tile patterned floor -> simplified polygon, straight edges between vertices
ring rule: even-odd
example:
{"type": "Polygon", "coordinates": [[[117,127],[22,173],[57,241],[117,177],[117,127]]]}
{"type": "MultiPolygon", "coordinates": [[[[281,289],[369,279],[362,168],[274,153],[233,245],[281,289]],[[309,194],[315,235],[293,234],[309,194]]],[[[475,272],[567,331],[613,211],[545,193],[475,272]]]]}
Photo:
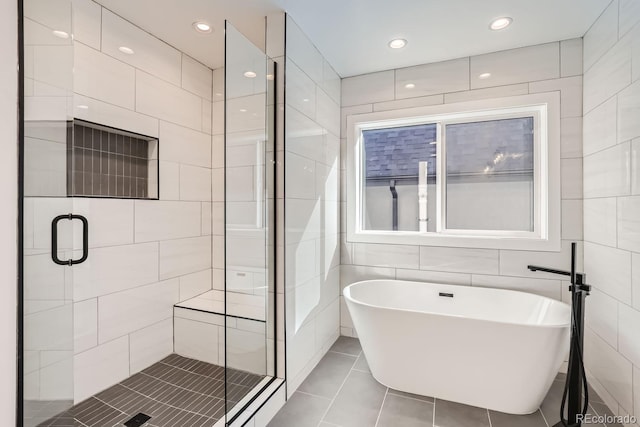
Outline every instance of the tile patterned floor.
{"type": "MultiPolygon", "coordinates": [[[[387,388],[376,381],[371,374],[357,339],[340,337],[335,344],[271,422],[268,427],[549,427],[559,422],[560,402],[565,380],[562,375],[557,378],[539,410],[532,414],[524,416],[517,416],[432,398],[402,392],[387,388]]],[[[611,413],[595,392],[590,391],[591,413],[603,415],[611,413]]],[[[618,427],[619,424],[606,426],[591,424],[595,427],[618,427]]]]}
{"type": "Polygon", "coordinates": [[[227,395],[229,406],[225,408],[225,368],[173,354],[139,373],[88,399],[57,416],[38,425],[41,426],[108,427],[122,426],[124,422],[141,412],[152,417],[144,427],[212,427],[224,414],[226,409],[230,409],[259,383],[263,377],[254,374],[227,368],[227,395]]]}

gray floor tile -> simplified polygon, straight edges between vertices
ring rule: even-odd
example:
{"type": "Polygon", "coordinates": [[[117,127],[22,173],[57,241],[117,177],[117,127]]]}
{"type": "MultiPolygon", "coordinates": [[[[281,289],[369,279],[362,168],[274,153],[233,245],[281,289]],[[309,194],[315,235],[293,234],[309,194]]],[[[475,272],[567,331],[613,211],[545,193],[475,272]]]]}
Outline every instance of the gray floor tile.
{"type": "Polygon", "coordinates": [[[547,395],[543,401],[540,408],[545,418],[551,427],[560,421],[560,411],[562,395],[564,390],[564,381],[554,381],[547,395]]]}
{"type": "Polygon", "coordinates": [[[326,415],[324,421],[346,427],[374,427],[386,392],[386,388],[377,382],[370,374],[358,371],[351,371],[346,381],[326,415]]]}
{"type": "Polygon", "coordinates": [[[357,360],[357,361],[353,369],[359,370],[365,372],[371,372],[365,357],[364,353],[361,353],[357,360]]]}
{"type": "Polygon", "coordinates": [[[323,397],[332,398],[336,396],[340,387],[348,375],[356,360],[356,356],[351,356],[339,353],[328,352],[301,385],[298,390],[304,392],[323,397]]]}
{"type": "Polygon", "coordinates": [[[526,415],[518,415],[506,414],[501,412],[489,411],[490,419],[492,427],[548,427],[541,412],[538,410],[532,414],[526,415]]]}
{"type": "Polygon", "coordinates": [[[383,405],[377,427],[433,427],[433,411],[434,407],[433,403],[408,398],[388,393],[383,405]]]}
{"type": "Polygon", "coordinates": [[[330,351],[348,354],[350,355],[357,356],[361,353],[362,349],[360,343],[358,339],[348,337],[340,336],[331,348],[330,351]]]}
{"type": "Polygon", "coordinates": [[[414,399],[433,403],[434,402],[434,398],[432,397],[419,395],[405,392],[389,388],[389,393],[414,399]]]}
{"type": "Polygon", "coordinates": [[[280,410],[267,426],[269,427],[316,427],[332,400],[297,392],[295,392],[287,402],[280,410]]]}
{"type": "Polygon", "coordinates": [[[484,409],[444,400],[436,399],[435,404],[435,426],[442,427],[490,427],[488,411],[484,409]]]}

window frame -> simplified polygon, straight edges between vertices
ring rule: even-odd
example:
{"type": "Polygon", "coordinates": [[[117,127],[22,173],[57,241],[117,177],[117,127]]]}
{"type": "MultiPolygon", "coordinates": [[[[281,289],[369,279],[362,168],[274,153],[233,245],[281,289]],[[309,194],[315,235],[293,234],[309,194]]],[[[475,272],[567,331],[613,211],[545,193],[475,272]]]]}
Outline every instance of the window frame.
{"type": "Polygon", "coordinates": [[[351,115],[347,117],[346,224],[348,242],[375,243],[525,250],[557,251],[561,248],[560,223],[560,106],[559,92],[535,94],[456,103],[351,115]],[[472,230],[446,229],[446,204],[444,199],[446,192],[446,141],[445,126],[452,124],[485,121],[527,116],[534,118],[534,231],[472,230]],[[436,152],[437,218],[437,232],[370,230],[363,229],[364,175],[363,130],[397,127],[432,123],[438,123],[436,152]]]}

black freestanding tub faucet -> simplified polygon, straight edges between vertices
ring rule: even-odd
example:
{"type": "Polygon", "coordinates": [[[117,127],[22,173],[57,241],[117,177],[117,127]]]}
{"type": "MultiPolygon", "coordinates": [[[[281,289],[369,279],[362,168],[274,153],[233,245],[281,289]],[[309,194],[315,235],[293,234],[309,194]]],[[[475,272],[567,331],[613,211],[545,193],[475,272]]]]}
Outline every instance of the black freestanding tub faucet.
{"type": "Polygon", "coordinates": [[[527,268],[532,271],[539,271],[566,276],[570,276],[571,284],[569,288],[572,297],[571,312],[571,327],[570,350],[567,375],[562,400],[560,412],[560,422],[552,427],[580,427],[588,408],[588,387],[583,358],[584,326],[584,318],[585,300],[591,288],[586,282],[586,275],[582,273],[576,273],[576,249],[577,245],[574,241],[571,245],[571,271],[566,271],[531,265],[527,268]],[[567,419],[564,418],[566,403],[567,419]]]}

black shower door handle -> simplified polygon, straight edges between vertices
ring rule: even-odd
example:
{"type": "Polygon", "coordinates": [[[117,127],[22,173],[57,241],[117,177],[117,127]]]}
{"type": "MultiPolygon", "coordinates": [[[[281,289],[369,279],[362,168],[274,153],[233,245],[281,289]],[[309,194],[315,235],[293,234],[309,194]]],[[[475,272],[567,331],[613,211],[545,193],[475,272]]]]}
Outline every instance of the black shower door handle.
{"type": "Polygon", "coordinates": [[[53,262],[59,265],[66,265],[71,266],[80,264],[87,260],[89,248],[88,241],[88,221],[85,216],[72,214],[60,215],[54,218],[52,222],[52,227],[51,234],[52,238],[51,245],[51,253],[53,262]],[[58,247],[58,222],[64,219],[71,220],[77,219],[83,222],[83,242],[82,257],[76,260],[72,259],[66,260],[60,260],[57,255],[58,247]]]}

